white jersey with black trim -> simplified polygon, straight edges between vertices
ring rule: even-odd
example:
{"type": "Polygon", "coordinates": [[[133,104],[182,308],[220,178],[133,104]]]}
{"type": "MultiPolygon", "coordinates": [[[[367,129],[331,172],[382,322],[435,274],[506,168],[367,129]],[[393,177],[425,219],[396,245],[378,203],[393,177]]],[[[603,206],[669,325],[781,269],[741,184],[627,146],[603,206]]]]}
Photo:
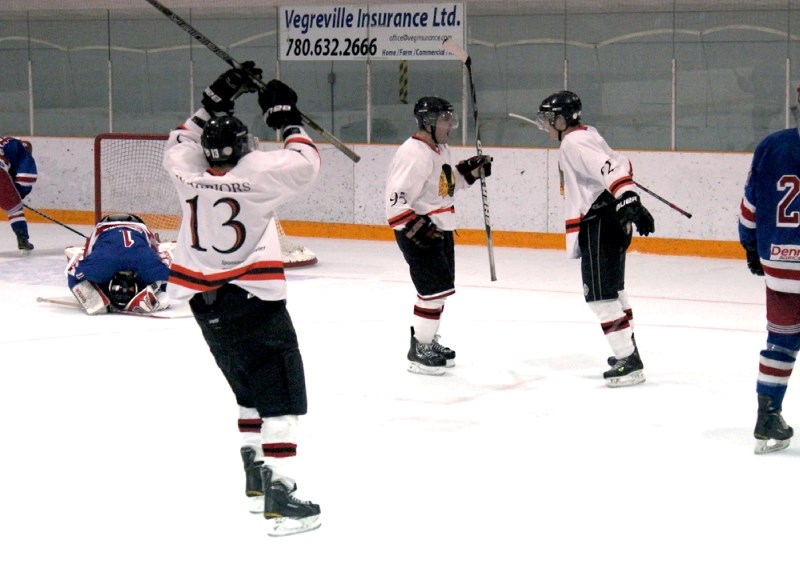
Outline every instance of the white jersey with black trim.
{"type": "Polygon", "coordinates": [[[468,186],[463,176],[450,163],[450,148],[445,144],[431,146],[425,141],[412,136],[399,147],[392,160],[388,171],[386,189],[386,214],[389,225],[396,230],[401,230],[415,215],[428,215],[438,228],[445,231],[452,231],[457,229],[453,194],[468,186]]]}
{"type": "MultiPolygon", "coordinates": [[[[283,149],[268,151],[253,151],[243,156],[231,170],[219,176],[210,171],[200,143],[201,128],[191,117],[181,128],[171,132],[164,155],[163,165],[170,176],[177,191],[182,211],[182,221],[178,235],[167,289],[171,299],[184,300],[197,293],[216,289],[227,283],[235,284],[263,300],[280,300],[286,298],[286,283],[275,214],[277,207],[313,186],[320,169],[320,156],[313,142],[301,127],[286,138],[283,149]]],[[[209,118],[202,108],[195,115],[201,123],[209,118]]]]}
{"type": "Polygon", "coordinates": [[[607,190],[617,198],[624,192],[633,189],[635,185],[632,179],[632,166],[628,158],[618,152],[612,150],[594,127],[582,125],[566,133],[561,141],[559,153],[559,166],[563,174],[565,205],[566,254],[572,258],[580,257],[578,238],[580,222],[603,191],[607,190]]]}

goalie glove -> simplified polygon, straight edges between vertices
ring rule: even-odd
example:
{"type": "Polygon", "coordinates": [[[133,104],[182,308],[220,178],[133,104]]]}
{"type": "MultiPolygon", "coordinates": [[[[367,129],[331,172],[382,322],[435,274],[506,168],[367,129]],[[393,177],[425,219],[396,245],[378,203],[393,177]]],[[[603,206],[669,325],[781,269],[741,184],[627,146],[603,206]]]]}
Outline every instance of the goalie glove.
{"type": "Polygon", "coordinates": [[[247,61],[242,64],[242,69],[230,69],[221,74],[213,83],[204,90],[202,97],[202,105],[213,117],[222,113],[231,114],[233,110],[235,100],[244,93],[254,92],[258,89],[251,77],[254,76],[260,80],[262,76],[262,70],[256,67],[253,61],[247,61]]]}
{"type": "Polygon", "coordinates": [[[638,233],[643,236],[647,236],[654,232],[654,219],[647,209],[641,204],[639,195],[632,191],[626,191],[619,198],[616,205],[616,210],[619,222],[623,228],[630,222],[634,224],[638,233]]]}
{"type": "Polygon", "coordinates": [[[491,174],[491,166],[493,158],[487,155],[477,155],[468,159],[461,161],[456,165],[456,169],[462,174],[469,185],[472,185],[477,179],[481,178],[481,173],[483,173],[483,178],[488,178],[491,174]]]}
{"type": "Polygon", "coordinates": [[[99,286],[92,282],[85,280],[73,286],[70,290],[86,313],[91,315],[108,313],[110,302],[99,286]]]}
{"type": "Polygon", "coordinates": [[[408,222],[403,230],[406,238],[419,248],[428,248],[443,240],[443,233],[438,229],[428,215],[418,215],[408,222]]]}
{"type": "Polygon", "coordinates": [[[126,312],[140,314],[146,314],[161,310],[167,307],[166,297],[160,290],[162,282],[158,281],[148,285],[136,294],[120,312],[126,312]]]}

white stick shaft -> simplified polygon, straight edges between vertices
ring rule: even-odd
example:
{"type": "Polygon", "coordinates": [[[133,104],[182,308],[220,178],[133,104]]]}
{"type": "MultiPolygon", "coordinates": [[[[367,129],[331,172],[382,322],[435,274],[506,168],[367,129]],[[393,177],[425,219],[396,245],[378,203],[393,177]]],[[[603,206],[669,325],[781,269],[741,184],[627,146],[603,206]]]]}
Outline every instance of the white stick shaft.
{"type": "Polygon", "coordinates": [[[80,304],[74,300],[67,299],[51,298],[41,297],[37,297],[37,302],[55,304],[59,305],[72,307],[77,308],[81,308],[80,304]]]}
{"type": "Polygon", "coordinates": [[[533,120],[525,116],[513,113],[511,113],[507,114],[511,117],[527,122],[533,125],[537,125],[538,127],[537,123],[533,120]]]}
{"type": "Polygon", "coordinates": [[[462,62],[466,64],[469,57],[468,53],[456,42],[451,38],[449,38],[443,41],[443,48],[461,60],[462,62]]]}

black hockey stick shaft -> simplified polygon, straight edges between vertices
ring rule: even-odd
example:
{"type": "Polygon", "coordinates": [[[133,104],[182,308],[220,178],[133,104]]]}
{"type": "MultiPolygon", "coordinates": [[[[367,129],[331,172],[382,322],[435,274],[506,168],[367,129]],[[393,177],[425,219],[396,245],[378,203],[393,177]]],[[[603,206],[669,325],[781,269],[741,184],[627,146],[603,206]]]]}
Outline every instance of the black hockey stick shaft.
{"type": "MultiPolygon", "coordinates": [[[[477,102],[476,91],[473,79],[471,65],[471,59],[465,50],[450,37],[443,42],[443,47],[448,51],[460,59],[466,67],[470,89],[476,135],[476,151],[479,156],[483,156],[482,144],[480,136],[480,126],[477,102]]],[[[482,166],[480,170],[481,193],[484,219],[490,268],[490,276],[492,282],[497,280],[494,256],[487,188],[485,176],[482,166]]]]}
{"type": "Polygon", "coordinates": [[[686,211],[657,194],[649,189],[634,181],[635,185],[640,189],[657,199],[688,218],[692,218],[692,214],[686,211]]]}
{"type": "MultiPolygon", "coordinates": [[[[187,32],[191,36],[227,63],[234,68],[243,70],[249,74],[252,81],[261,89],[266,88],[266,83],[251,73],[225,51],[201,33],[189,23],[156,0],[145,0],[187,32]]],[[[303,121],[316,131],[354,162],[358,162],[361,157],[348,147],[341,141],[304,113],[298,109],[303,121]]]]}
{"type": "Polygon", "coordinates": [[[27,205],[23,204],[24,208],[57,224],[86,239],[89,236],[87,236],[75,229],[42,212],[38,210],[27,205]]]}

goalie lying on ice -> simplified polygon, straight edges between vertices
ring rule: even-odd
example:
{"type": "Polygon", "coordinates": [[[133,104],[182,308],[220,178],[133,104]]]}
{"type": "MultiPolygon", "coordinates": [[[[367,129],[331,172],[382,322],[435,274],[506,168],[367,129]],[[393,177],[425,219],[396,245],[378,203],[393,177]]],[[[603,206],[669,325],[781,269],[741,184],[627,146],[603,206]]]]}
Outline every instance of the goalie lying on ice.
{"type": "Polygon", "coordinates": [[[159,245],[158,239],[138,216],[131,214],[116,214],[104,217],[97,225],[83,247],[77,248],[67,248],[68,265],[66,271],[69,288],[87,314],[93,315],[110,312],[133,313],[149,313],[166,308],[169,304],[164,293],[172,257],[167,246],[159,245]]]}

